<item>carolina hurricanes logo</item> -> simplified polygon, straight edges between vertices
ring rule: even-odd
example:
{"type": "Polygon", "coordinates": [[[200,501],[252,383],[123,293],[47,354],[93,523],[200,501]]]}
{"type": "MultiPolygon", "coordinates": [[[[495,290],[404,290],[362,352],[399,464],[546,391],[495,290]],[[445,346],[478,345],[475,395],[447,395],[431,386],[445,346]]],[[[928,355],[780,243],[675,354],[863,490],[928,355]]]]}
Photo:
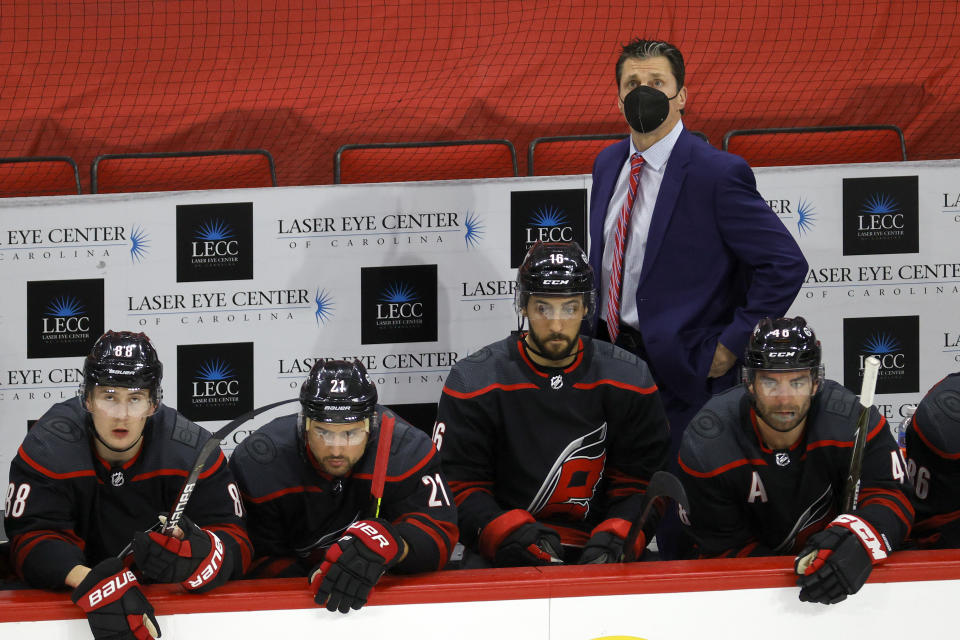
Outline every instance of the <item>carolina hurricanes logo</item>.
{"type": "Polygon", "coordinates": [[[604,422],[600,427],[588,434],[571,442],[557,458],[527,510],[539,519],[547,518],[559,515],[565,519],[576,520],[584,520],[588,514],[591,500],[602,477],[606,457],[605,442],[607,426],[604,422]]]}

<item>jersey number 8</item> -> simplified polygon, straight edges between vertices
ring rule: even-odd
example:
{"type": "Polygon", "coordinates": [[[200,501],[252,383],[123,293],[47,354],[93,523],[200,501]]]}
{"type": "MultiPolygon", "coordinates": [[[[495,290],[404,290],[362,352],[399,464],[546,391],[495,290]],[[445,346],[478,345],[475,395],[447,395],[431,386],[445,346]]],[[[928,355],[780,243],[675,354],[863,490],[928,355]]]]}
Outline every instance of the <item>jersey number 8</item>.
{"type": "Polygon", "coordinates": [[[19,517],[24,513],[26,500],[29,495],[31,488],[29,484],[25,483],[20,485],[18,489],[14,483],[9,483],[5,504],[5,513],[11,517],[19,517]]]}

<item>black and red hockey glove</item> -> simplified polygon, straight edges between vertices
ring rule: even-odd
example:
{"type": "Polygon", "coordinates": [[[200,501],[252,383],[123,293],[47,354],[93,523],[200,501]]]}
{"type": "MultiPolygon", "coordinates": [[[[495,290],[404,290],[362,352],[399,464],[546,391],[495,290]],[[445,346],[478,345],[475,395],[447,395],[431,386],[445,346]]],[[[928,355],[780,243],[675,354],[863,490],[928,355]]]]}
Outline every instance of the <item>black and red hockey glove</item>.
{"type": "Polygon", "coordinates": [[[801,589],[799,596],[801,601],[834,604],[859,591],[871,573],[873,564],[885,559],[890,549],[869,523],[856,516],[844,514],[837,517],[823,530],[811,536],[795,561],[795,572],[800,575],[797,582],[801,589]]]}
{"type": "Polygon", "coordinates": [[[390,523],[381,519],[356,521],[348,527],[344,535],[327,550],[323,562],[311,572],[310,583],[316,604],[325,606],[330,611],[349,612],[351,608],[358,610],[366,603],[371,591],[384,573],[401,559],[404,543],[390,523]]]}
{"type": "MultiPolygon", "coordinates": [[[[624,555],[623,550],[624,540],[611,532],[603,531],[592,535],[584,547],[578,564],[605,564],[622,562],[624,555]]],[[[639,536],[644,536],[642,531],[639,536]]]]}
{"type": "Polygon", "coordinates": [[[154,531],[136,533],[134,537],[134,554],[137,565],[145,577],[156,582],[165,583],[180,582],[186,590],[198,593],[207,591],[227,581],[232,573],[232,561],[220,539],[211,531],[202,529],[184,516],[179,525],[184,533],[183,540],[154,531]]]}
{"type": "Polygon", "coordinates": [[[85,613],[95,640],[147,640],[160,637],[161,633],[152,606],[141,591],[137,580],[133,573],[117,558],[108,558],[95,566],[72,593],[71,598],[85,613]]]}
{"type": "Polygon", "coordinates": [[[536,521],[530,513],[521,509],[512,509],[491,520],[482,530],[479,539],[479,551],[497,567],[528,566],[542,566],[562,563],[562,544],[558,533],[553,529],[536,521]]]}

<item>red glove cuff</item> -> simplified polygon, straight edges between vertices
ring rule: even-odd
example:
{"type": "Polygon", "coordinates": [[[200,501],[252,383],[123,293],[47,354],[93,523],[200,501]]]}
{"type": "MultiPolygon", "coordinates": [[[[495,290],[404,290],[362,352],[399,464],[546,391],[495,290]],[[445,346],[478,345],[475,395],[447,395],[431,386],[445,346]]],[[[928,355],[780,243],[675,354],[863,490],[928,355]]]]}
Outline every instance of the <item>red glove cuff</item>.
{"type": "MultiPolygon", "coordinates": [[[[353,523],[346,530],[345,535],[353,535],[369,549],[383,558],[385,564],[389,564],[398,554],[400,547],[399,542],[389,530],[386,525],[382,525],[376,521],[361,520],[353,523]]],[[[330,557],[329,550],[325,559],[333,561],[330,557]]]]}
{"type": "MultiPolygon", "coordinates": [[[[224,555],[224,546],[218,536],[207,530],[202,531],[211,538],[211,549],[207,556],[200,563],[196,571],[184,581],[180,584],[187,590],[195,590],[202,587],[214,579],[219,573],[223,565],[224,555]]],[[[183,544],[189,549],[189,542],[184,542],[183,544]]]]}
{"type": "Polygon", "coordinates": [[[137,586],[138,582],[131,570],[125,568],[119,572],[107,577],[96,584],[79,598],[76,603],[86,614],[118,600],[130,589],[137,586]]]}
{"type": "Polygon", "coordinates": [[[867,521],[851,514],[841,514],[827,526],[838,526],[843,527],[855,534],[870,557],[873,563],[877,563],[887,558],[889,549],[889,545],[867,521]]]}
{"type": "Polygon", "coordinates": [[[491,521],[482,529],[479,540],[479,548],[482,554],[489,559],[493,559],[497,550],[506,537],[525,524],[536,522],[533,516],[524,509],[513,509],[502,514],[491,521]]]}

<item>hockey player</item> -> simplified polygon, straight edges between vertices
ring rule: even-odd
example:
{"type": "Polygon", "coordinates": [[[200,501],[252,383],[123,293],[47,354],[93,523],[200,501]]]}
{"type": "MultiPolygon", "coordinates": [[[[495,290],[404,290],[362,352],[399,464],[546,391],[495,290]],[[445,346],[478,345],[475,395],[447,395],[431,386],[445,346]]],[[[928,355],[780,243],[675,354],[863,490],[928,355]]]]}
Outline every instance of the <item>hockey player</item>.
{"type": "Polygon", "coordinates": [[[5,526],[11,541],[12,562],[19,575],[35,588],[73,588],[71,599],[85,611],[94,638],[146,638],[159,635],[152,607],[141,591],[134,573],[117,556],[132,540],[136,568],[143,578],[156,582],[179,583],[189,592],[200,593],[243,573],[253,553],[242,519],[243,513],[239,493],[222,453],[218,448],[205,465],[174,537],[159,533],[158,514],[169,512],[202,445],[210,434],[162,403],[162,365],[150,340],[142,333],[108,331],[98,339],[84,362],[81,395],[55,405],[34,424],[12,462],[5,506],[5,526]]]}
{"type": "Polygon", "coordinates": [[[690,514],[680,513],[703,557],[755,556],[795,554],[801,601],[836,603],[859,590],[876,564],[901,545],[913,522],[913,510],[905,494],[902,458],[885,419],[871,407],[857,508],[846,514],[840,511],[860,407],[855,395],[835,382],[823,378],[820,343],[803,317],[760,320],[749,341],[744,357],[743,384],[713,397],[689,424],[680,446],[679,467],[689,500],[690,514]]]}
{"type": "MultiPolygon", "coordinates": [[[[670,434],[656,386],[644,361],[620,348],[579,335],[582,320],[591,317],[596,298],[592,269],[577,243],[537,243],[530,249],[518,271],[515,303],[522,329],[456,363],[449,374],[440,399],[434,435],[458,506],[466,566],[510,566],[620,562],[631,522],[639,516],[649,478],[666,465],[670,434]],[[524,318],[530,331],[522,333],[524,318]]],[[[653,517],[632,544],[639,558],[656,523],[653,517]]]]}
{"type": "Polygon", "coordinates": [[[911,533],[912,543],[920,548],[960,548],[960,375],[960,374],[955,373],[945,377],[928,392],[918,406],[906,429],[907,474],[914,484],[910,497],[916,511],[916,521],[911,533]]]}
{"type": "Polygon", "coordinates": [[[383,572],[410,573],[442,569],[458,536],[455,508],[439,465],[439,457],[429,437],[377,403],[377,390],[361,363],[318,359],[300,390],[301,412],[275,419],[241,442],[230,460],[249,511],[249,526],[257,557],[249,577],[307,576],[316,604],[345,613],[362,607],[383,572]]]}

